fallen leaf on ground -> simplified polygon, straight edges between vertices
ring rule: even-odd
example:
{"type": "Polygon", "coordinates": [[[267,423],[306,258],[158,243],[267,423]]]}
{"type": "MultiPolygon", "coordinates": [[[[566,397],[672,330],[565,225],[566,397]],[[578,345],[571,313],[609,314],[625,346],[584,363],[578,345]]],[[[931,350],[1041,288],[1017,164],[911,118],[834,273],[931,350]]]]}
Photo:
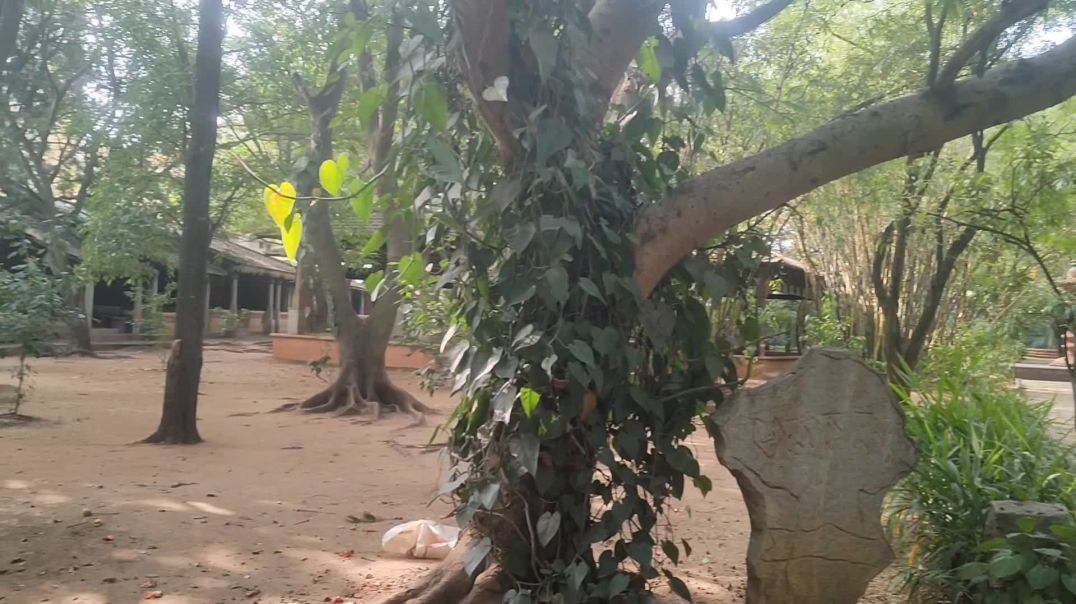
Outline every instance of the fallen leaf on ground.
{"type": "Polygon", "coordinates": [[[106,535],[101,539],[106,542],[110,542],[114,541],[114,536],[112,535],[106,535]]]}
{"type": "Polygon", "coordinates": [[[156,590],[154,591],[148,591],[143,594],[143,599],[146,600],[159,599],[163,597],[164,593],[160,590],[156,590]]]}
{"type": "Polygon", "coordinates": [[[355,551],[350,549],[348,550],[344,550],[336,552],[339,557],[347,559],[352,557],[355,551]]]}

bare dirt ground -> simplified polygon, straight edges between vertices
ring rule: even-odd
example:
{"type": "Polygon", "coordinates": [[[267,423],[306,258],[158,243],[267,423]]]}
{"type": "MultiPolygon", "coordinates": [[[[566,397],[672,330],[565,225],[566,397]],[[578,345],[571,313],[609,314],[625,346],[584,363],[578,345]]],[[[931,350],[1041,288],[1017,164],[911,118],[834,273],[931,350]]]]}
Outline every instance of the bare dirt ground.
{"type": "MultiPolygon", "coordinates": [[[[33,391],[23,411],[41,420],[19,425],[0,425],[0,603],[130,604],[141,600],[147,592],[161,591],[160,604],[266,603],[375,602],[432,566],[435,562],[387,558],[380,553],[380,535],[398,522],[423,518],[438,520],[450,514],[449,504],[435,499],[441,467],[438,453],[423,450],[436,423],[448,416],[431,417],[429,426],[408,428],[411,418],[389,416],[376,423],[269,411],[313,392],[321,384],[305,366],[273,362],[264,348],[237,343],[213,345],[206,353],[199,417],[204,444],[186,447],[129,444],[151,433],[158,421],[163,379],[162,356],[153,350],[110,355],[99,359],[43,359],[34,363],[33,391]],[[367,513],[377,520],[357,523],[367,513]]],[[[714,480],[714,490],[705,499],[693,490],[672,515],[677,535],[690,541],[694,551],[681,569],[699,602],[715,604],[742,602],[745,556],[749,531],[746,512],[734,480],[718,463],[703,432],[693,442],[705,472],[714,480]]],[[[446,413],[454,405],[446,391],[419,398],[446,413]]],[[[418,379],[402,370],[393,378],[418,394],[418,379]]],[[[890,602],[878,585],[863,602],[890,602]]],[[[6,376],[12,363],[0,360],[0,372],[6,376]]]]}

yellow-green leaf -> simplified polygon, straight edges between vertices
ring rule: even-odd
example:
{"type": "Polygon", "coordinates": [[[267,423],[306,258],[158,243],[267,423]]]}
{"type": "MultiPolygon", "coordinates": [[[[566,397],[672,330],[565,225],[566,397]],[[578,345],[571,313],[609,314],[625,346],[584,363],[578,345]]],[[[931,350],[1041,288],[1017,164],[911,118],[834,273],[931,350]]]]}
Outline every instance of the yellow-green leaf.
{"type": "Polygon", "coordinates": [[[319,178],[322,188],[330,195],[335,196],[339,195],[343,180],[343,175],[334,160],[331,159],[323,161],[319,169],[319,178]]]}
{"type": "Polygon", "coordinates": [[[336,159],[337,168],[340,174],[342,180],[346,175],[349,168],[349,155],[345,153],[341,153],[336,159]]]}
{"type": "Polygon", "coordinates": [[[660,62],[656,53],[656,48],[658,43],[656,37],[650,37],[641,46],[636,58],[636,63],[639,69],[652,81],[657,82],[660,80],[662,71],[660,62]]]}
{"type": "Polygon", "coordinates": [[[276,187],[266,187],[263,194],[265,204],[267,211],[277,226],[283,228],[285,220],[291,215],[294,205],[295,189],[290,183],[285,182],[276,187]]]}
{"type": "Polygon", "coordinates": [[[528,387],[524,387],[520,391],[519,395],[524,412],[527,417],[530,418],[537,407],[541,399],[541,395],[536,391],[528,387]]]}
{"type": "Polygon", "coordinates": [[[292,218],[289,228],[285,229],[282,225],[281,227],[282,237],[286,254],[289,260],[296,262],[297,258],[297,254],[302,235],[302,221],[299,214],[295,214],[292,218]]]}

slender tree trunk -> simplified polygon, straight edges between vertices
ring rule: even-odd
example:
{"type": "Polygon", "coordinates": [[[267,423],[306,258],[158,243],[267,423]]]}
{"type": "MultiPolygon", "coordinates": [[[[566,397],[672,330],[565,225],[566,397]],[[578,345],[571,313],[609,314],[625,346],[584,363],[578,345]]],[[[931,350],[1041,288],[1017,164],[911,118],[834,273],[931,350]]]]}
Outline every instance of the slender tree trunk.
{"type": "Polygon", "coordinates": [[[222,0],[200,0],[198,41],[194,82],[194,104],[190,112],[191,138],[185,173],[183,232],[180,253],[179,288],[176,305],[176,339],[173,344],[167,368],[162,417],[158,429],[143,442],[189,444],[202,441],[196,426],[198,393],[202,360],[208,256],[211,233],[209,199],[216,142],[224,19],[222,0]]]}
{"type": "MultiPolygon", "coordinates": [[[[328,307],[324,288],[317,270],[316,258],[312,255],[304,255],[299,261],[296,279],[296,302],[294,310],[290,311],[298,313],[298,333],[323,333],[328,327],[328,307]]],[[[304,228],[308,234],[310,229],[304,224],[304,228]]]]}

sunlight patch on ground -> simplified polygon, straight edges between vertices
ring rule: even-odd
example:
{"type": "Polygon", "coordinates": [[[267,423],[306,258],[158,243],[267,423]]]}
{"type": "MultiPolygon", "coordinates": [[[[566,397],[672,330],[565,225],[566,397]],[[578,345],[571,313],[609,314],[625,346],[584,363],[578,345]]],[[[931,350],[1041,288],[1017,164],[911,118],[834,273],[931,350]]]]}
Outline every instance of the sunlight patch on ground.
{"type": "Polygon", "coordinates": [[[336,553],[321,550],[290,548],[284,553],[301,565],[307,567],[310,575],[330,568],[337,576],[343,577],[357,584],[363,584],[367,582],[366,574],[381,574],[374,571],[381,561],[374,555],[356,552],[349,558],[343,557],[336,553]]]}
{"type": "Polygon", "coordinates": [[[104,595],[92,592],[78,592],[70,595],[64,596],[52,601],[60,602],[62,604],[110,604],[108,598],[104,595]]]}
{"type": "Polygon", "coordinates": [[[236,514],[229,510],[206,502],[188,501],[186,504],[200,511],[210,514],[226,516],[233,516],[236,514]]]}
{"type": "Polygon", "coordinates": [[[193,566],[194,562],[191,558],[186,556],[164,555],[154,556],[153,561],[163,566],[175,568],[189,568],[193,566]]]}
{"type": "Polygon", "coordinates": [[[183,503],[164,498],[148,498],[146,499],[140,499],[121,503],[124,505],[137,505],[155,509],[179,512],[192,511],[183,503]]]}
{"type": "Polygon", "coordinates": [[[58,505],[68,503],[71,501],[71,497],[54,492],[47,491],[33,494],[31,498],[35,504],[44,505],[58,505]]]}
{"type": "Polygon", "coordinates": [[[241,557],[236,550],[217,545],[208,547],[202,556],[203,563],[226,571],[240,573],[249,571],[235,559],[241,557]]]}
{"type": "Polygon", "coordinates": [[[5,479],[2,484],[4,488],[11,489],[26,489],[30,487],[30,482],[24,480],[12,479],[5,479]]]}
{"type": "Polygon", "coordinates": [[[109,558],[121,562],[133,562],[138,560],[146,553],[137,549],[129,548],[118,548],[109,553],[109,558]]]}

